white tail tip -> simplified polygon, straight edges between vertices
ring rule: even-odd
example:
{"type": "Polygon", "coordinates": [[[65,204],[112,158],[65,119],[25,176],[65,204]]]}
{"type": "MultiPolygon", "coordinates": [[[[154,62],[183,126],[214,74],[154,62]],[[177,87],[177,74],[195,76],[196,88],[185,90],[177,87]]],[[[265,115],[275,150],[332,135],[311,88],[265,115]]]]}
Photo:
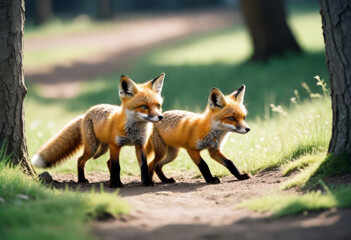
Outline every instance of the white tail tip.
{"type": "Polygon", "coordinates": [[[43,159],[39,154],[36,154],[32,157],[31,162],[35,167],[41,168],[44,168],[46,165],[45,161],[43,159]]]}

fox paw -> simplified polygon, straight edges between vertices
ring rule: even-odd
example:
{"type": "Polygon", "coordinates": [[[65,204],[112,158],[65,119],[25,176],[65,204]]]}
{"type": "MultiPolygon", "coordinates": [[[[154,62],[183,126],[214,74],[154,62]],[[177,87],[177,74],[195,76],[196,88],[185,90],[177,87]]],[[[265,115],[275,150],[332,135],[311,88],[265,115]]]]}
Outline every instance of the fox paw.
{"type": "Polygon", "coordinates": [[[167,184],[170,183],[175,183],[176,182],[174,178],[165,178],[167,179],[163,179],[162,182],[163,183],[167,184]]]}
{"type": "Polygon", "coordinates": [[[144,182],[141,184],[145,187],[150,186],[154,186],[154,182],[152,181],[146,181],[148,182],[144,182]]]}
{"type": "Polygon", "coordinates": [[[240,175],[241,176],[237,179],[241,180],[245,180],[251,178],[251,175],[247,173],[242,173],[244,174],[240,175]]]}
{"type": "Polygon", "coordinates": [[[110,188],[123,188],[124,186],[121,182],[117,183],[112,183],[111,181],[110,186],[110,188]]]}
{"type": "Polygon", "coordinates": [[[218,177],[214,177],[212,178],[208,181],[207,182],[207,183],[212,184],[219,184],[220,183],[220,179],[218,177]]]}
{"type": "Polygon", "coordinates": [[[81,178],[83,179],[78,179],[78,183],[89,183],[89,181],[85,178],[81,178]]]}

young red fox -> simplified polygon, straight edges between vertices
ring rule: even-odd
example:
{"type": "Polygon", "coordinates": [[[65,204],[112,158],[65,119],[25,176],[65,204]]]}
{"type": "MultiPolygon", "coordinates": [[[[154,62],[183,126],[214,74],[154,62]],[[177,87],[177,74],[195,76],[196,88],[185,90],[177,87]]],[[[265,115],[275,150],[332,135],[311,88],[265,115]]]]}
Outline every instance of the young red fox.
{"type": "Polygon", "coordinates": [[[84,150],[83,154],[78,160],[78,182],[89,182],[85,177],[85,163],[92,157],[97,158],[104,154],[110,149],[110,159],[107,163],[110,171],[110,187],[123,187],[120,178],[120,171],[119,156],[121,148],[126,145],[134,145],[139,165],[141,169],[141,179],[144,186],[154,185],[149,175],[146,156],[146,144],[152,132],[152,124],[160,121],[163,117],[161,110],[162,99],[161,92],[165,75],[163,72],[161,75],[143,84],[136,84],[131,79],[126,76],[122,75],[120,80],[119,89],[119,94],[122,104],[120,106],[104,104],[91,107],[84,115],[78,117],[72,121],[55,136],[40,148],[36,155],[33,156],[32,161],[33,165],[37,167],[50,167],[62,161],[71,155],[83,144],[84,150]]]}
{"type": "Polygon", "coordinates": [[[154,125],[153,132],[147,146],[148,154],[155,153],[154,160],[149,163],[149,172],[152,179],[154,169],[162,182],[167,183],[172,183],[176,181],[172,178],[167,178],[162,171],[162,166],[176,159],[180,148],[185,148],[191,158],[198,167],[207,183],[219,183],[220,181],[217,177],[213,177],[207,165],[200,155],[200,151],[207,148],[211,157],[228,168],[233,175],[240,180],[249,179],[250,175],[246,173],[241,173],[234,164],[222,153],[220,149],[225,140],[228,132],[235,132],[245,134],[251,130],[245,122],[245,117],[247,112],[243,104],[245,89],[245,85],[243,85],[231,94],[224,96],[218,88],[213,88],[209,96],[207,108],[203,114],[197,114],[190,112],[177,110],[164,112],[164,117],[162,121],[154,125]]]}

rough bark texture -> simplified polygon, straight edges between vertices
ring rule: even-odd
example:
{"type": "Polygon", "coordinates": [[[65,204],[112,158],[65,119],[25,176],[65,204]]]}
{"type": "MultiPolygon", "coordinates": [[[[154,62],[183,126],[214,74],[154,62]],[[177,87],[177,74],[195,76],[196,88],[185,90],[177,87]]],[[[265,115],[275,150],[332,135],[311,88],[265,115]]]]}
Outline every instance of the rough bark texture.
{"type": "Polygon", "coordinates": [[[26,91],[24,83],[22,58],[23,50],[23,37],[24,15],[24,0],[0,0],[0,147],[5,143],[7,154],[12,154],[13,164],[20,164],[27,173],[31,174],[35,174],[31,165],[28,161],[28,157],[25,134],[23,102],[26,91]]]}
{"type": "Polygon", "coordinates": [[[97,10],[97,18],[101,20],[104,20],[111,19],[113,14],[112,13],[112,5],[111,0],[98,0],[97,5],[98,3],[97,10]]]}
{"type": "Polygon", "coordinates": [[[332,137],[329,146],[328,152],[338,154],[342,153],[351,154],[351,2],[348,0],[320,0],[322,22],[326,51],[326,60],[330,76],[330,82],[333,116],[332,137]]]}
{"type": "Polygon", "coordinates": [[[43,24],[47,22],[51,19],[53,15],[52,8],[51,0],[35,0],[34,5],[35,3],[35,24],[38,25],[43,24]]]}
{"type": "Polygon", "coordinates": [[[273,56],[281,56],[288,51],[299,53],[301,53],[301,49],[297,43],[287,23],[285,10],[283,0],[241,0],[242,11],[254,46],[254,52],[251,58],[254,61],[264,61],[273,56]]]}

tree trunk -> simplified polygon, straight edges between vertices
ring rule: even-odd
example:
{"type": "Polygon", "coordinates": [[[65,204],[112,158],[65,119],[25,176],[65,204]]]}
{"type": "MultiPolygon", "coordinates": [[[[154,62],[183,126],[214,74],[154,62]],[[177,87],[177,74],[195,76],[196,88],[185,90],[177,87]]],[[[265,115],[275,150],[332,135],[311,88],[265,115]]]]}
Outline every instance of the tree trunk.
{"type": "Polygon", "coordinates": [[[251,58],[254,61],[265,61],[273,56],[281,56],[288,51],[299,53],[301,53],[301,49],[294,37],[287,23],[285,10],[283,0],[241,0],[242,11],[254,46],[254,52],[251,58]]]}
{"type": "Polygon", "coordinates": [[[111,19],[113,14],[112,11],[112,5],[111,0],[98,0],[97,13],[97,18],[101,20],[104,20],[111,19]]]}
{"type": "Polygon", "coordinates": [[[51,19],[53,15],[52,8],[51,0],[36,0],[34,1],[35,7],[35,23],[36,25],[40,25],[46,23],[51,19]]]}
{"type": "Polygon", "coordinates": [[[23,57],[23,38],[24,16],[24,0],[1,0],[0,3],[0,87],[0,146],[5,146],[7,154],[12,154],[12,163],[16,165],[20,164],[27,174],[37,175],[28,161],[28,157],[25,134],[23,103],[24,97],[26,93],[26,88],[24,84],[23,67],[22,61],[23,57]]]}
{"type": "Polygon", "coordinates": [[[326,52],[326,60],[329,72],[330,78],[331,97],[332,103],[333,114],[332,137],[329,146],[328,152],[331,153],[338,154],[345,153],[351,156],[351,5],[349,1],[345,0],[320,0],[323,33],[324,37],[326,52]]]}

